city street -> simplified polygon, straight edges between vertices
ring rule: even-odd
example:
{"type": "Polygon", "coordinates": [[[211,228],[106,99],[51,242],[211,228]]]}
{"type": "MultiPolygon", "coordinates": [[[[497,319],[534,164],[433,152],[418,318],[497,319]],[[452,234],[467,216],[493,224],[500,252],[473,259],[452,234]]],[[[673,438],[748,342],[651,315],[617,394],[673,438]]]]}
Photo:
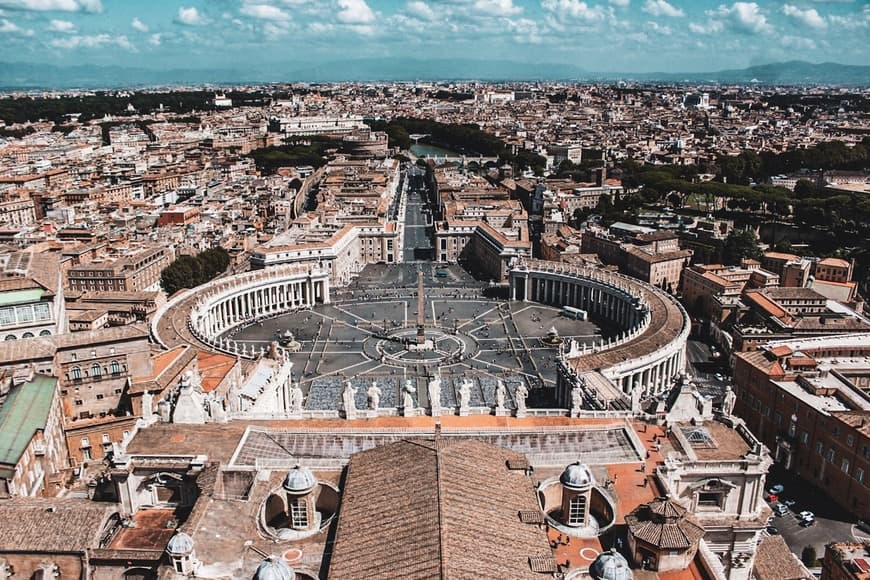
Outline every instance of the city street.
{"type": "Polygon", "coordinates": [[[786,472],[775,465],[771,469],[767,482],[768,489],[777,484],[783,485],[785,489],[780,500],[794,500],[794,504],[785,515],[772,517],[771,524],[777,527],[792,552],[799,556],[805,546],[813,546],[819,558],[824,554],[825,544],[835,541],[849,542],[858,540],[854,534],[858,529],[854,527],[855,517],[826,498],[820,490],[803,481],[793,474],[786,472]],[[808,527],[801,527],[796,514],[802,511],[812,511],[817,523],[808,527]]]}
{"type": "Polygon", "coordinates": [[[425,184],[422,176],[416,174],[416,168],[410,168],[408,176],[407,201],[405,214],[403,260],[407,262],[430,260],[434,259],[432,242],[430,232],[431,226],[427,225],[431,219],[431,213],[423,210],[429,208],[425,200],[425,184]]]}
{"type": "Polygon", "coordinates": [[[688,371],[701,393],[712,398],[718,403],[724,393],[726,385],[730,383],[729,371],[725,357],[713,358],[711,347],[705,342],[690,338],[687,344],[687,358],[690,367],[688,371]],[[722,379],[716,377],[716,373],[720,375],[722,379]]]}

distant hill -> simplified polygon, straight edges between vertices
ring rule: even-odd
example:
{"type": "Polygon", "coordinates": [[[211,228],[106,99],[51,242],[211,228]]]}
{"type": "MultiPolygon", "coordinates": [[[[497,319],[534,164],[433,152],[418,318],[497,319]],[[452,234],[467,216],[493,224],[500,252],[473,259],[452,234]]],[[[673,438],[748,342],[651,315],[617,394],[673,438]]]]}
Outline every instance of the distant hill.
{"type": "MultiPolygon", "coordinates": [[[[731,69],[712,72],[678,73],[649,73],[614,75],[640,80],[680,82],[716,82],[728,84],[747,84],[751,83],[793,85],[810,84],[832,84],[856,86],[870,85],[870,66],[852,65],[845,65],[834,63],[824,63],[816,64],[803,61],[789,61],[753,66],[743,69],[731,69]]],[[[612,78],[615,76],[604,74],[603,78],[612,78]]]]}
{"type": "Polygon", "coordinates": [[[695,83],[714,82],[730,84],[828,84],[870,86],[870,66],[794,61],[753,66],[749,68],[706,72],[672,73],[665,72],[643,73],[591,72],[572,64],[529,63],[501,60],[380,58],[330,62],[305,66],[295,63],[244,68],[208,69],[157,69],[87,65],[64,67],[44,64],[0,63],[0,88],[7,90],[15,89],[112,88],[172,85],[239,84],[271,82],[400,81],[473,80],[490,81],[539,80],[544,81],[567,80],[594,80],[598,81],[629,80],[677,83],[682,82],[695,83]]]}

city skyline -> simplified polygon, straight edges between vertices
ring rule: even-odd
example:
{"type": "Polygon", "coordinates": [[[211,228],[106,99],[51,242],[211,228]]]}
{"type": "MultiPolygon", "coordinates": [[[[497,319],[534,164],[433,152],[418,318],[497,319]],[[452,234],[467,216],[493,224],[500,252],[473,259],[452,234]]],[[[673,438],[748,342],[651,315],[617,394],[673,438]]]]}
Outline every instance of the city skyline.
{"type": "Polygon", "coordinates": [[[856,1],[732,2],[668,0],[438,0],[332,0],[326,3],[309,0],[159,0],[144,5],[103,0],[0,0],[0,61],[50,64],[200,69],[257,66],[298,70],[347,59],[416,59],[424,69],[431,60],[495,60],[566,65],[593,72],[703,72],[798,59],[812,62],[867,63],[870,5],[856,1]]]}

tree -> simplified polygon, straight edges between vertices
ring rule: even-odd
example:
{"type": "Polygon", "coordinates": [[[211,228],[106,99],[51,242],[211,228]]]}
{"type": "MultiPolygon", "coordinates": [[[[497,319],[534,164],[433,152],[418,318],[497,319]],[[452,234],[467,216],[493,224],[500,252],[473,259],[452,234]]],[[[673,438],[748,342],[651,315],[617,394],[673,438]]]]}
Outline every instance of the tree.
{"type": "Polygon", "coordinates": [[[726,265],[739,265],[742,259],[747,258],[760,259],[761,253],[756,234],[751,230],[733,230],[726,239],[723,250],[723,260],[726,265]]]}
{"type": "Polygon", "coordinates": [[[221,247],[215,247],[200,253],[195,256],[184,255],[179,257],[161,272],[161,286],[169,297],[180,289],[195,287],[212,279],[225,271],[230,262],[230,257],[227,251],[221,247]]]}
{"type": "Polygon", "coordinates": [[[801,553],[801,561],[809,568],[817,567],[817,559],[818,561],[817,553],[814,547],[810,545],[804,547],[801,553]]]}

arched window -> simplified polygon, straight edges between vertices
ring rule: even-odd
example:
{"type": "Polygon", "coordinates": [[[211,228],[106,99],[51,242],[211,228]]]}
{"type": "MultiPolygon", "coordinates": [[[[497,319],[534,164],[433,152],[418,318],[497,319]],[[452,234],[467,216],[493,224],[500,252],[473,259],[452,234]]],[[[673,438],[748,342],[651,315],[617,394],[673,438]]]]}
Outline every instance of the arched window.
{"type": "Polygon", "coordinates": [[[33,338],[34,336],[31,332],[27,332],[22,335],[23,340],[24,339],[26,339],[33,338]]]}
{"type": "Polygon", "coordinates": [[[51,336],[51,332],[48,330],[43,330],[38,334],[41,336],[51,336]]]}
{"type": "Polygon", "coordinates": [[[71,370],[71,375],[73,380],[81,380],[82,376],[81,375],[81,370],[79,366],[74,366],[71,370]]]}
{"type": "Polygon", "coordinates": [[[8,335],[5,338],[6,341],[15,340],[17,339],[16,335],[12,334],[8,335]]]}
{"type": "Polygon", "coordinates": [[[94,363],[91,368],[91,374],[92,378],[99,378],[101,375],[101,368],[98,364],[94,363]]]}
{"type": "Polygon", "coordinates": [[[111,374],[116,375],[120,374],[120,366],[118,362],[119,361],[113,360],[110,364],[110,370],[111,374]]]}
{"type": "Polygon", "coordinates": [[[580,525],[584,523],[585,519],[586,497],[582,495],[577,495],[570,499],[569,504],[568,525],[580,525]]]}

